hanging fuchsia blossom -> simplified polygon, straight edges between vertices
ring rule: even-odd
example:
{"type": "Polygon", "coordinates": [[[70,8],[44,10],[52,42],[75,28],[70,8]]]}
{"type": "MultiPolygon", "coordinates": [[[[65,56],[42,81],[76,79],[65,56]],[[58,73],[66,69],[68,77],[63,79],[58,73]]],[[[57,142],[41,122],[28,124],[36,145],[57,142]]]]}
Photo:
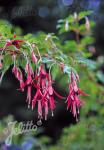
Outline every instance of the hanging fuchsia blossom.
{"type": "Polygon", "coordinates": [[[35,63],[37,63],[37,58],[33,50],[32,53],[32,61],[35,63]]]}
{"type": "Polygon", "coordinates": [[[25,69],[25,71],[27,75],[26,85],[29,85],[32,81],[32,77],[34,77],[34,73],[29,63],[27,63],[25,69]]]}
{"type": "Polygon", "coordinates": [[[32,108],[33,110],[36,105],[36,102],[38,102],[38,118],[42,119],[42,98],[43,96],[40,89],[40,86],[37,86],[37,90],[35,95],[32,101],[32,108]]]}
{"type": "Polygon", "coordinates": [[[69,94],[67,98],[67,109],[71,108],[70,109],[74,117],[76,117],[76,120],[78,120],[77,115],[79,114],[79,110],[82,105],[83,105],[83,103],[80,99],[79,97],[80,95],[87,96],[89,96],[83,92],[83,91],[79,89],[77,85],[77,81],[79,80],[79,76],[74,74],[75,73],[71,72],[70,82],[69,87],[69,94]]]}
{"type": "Polygon", "coordinates": [[[21,91],[24,91],[24,83],[22,73],[18,67],[14,65],[13,69],[12,70],[12,71],[17,79],[18,79],[20,83],[20,87],[21,91]]]}
{"type": "Polygon", "coordinates": [[[28,64],[30,63],[27,63],[25,69],[26,75],[27,73],[27,78],[25,82],[25,86],[27,86],[27,99],[26,100],[28,104],[28,107],[30,107],[31,101],[31,97],[32,83],[32,78],[34,77],[34,73],[30,65],[28,64]]]}
{"type": "Polygon", "coordinates": [[[38,118],[42,119],[43,115],[43,110],[44,108],[45,119],[47,119],[48,111],[48,96],[46,96],[48,84],[49,84],[48,82],[49,74],[47,74],[45,70],[43,65],[41,65],[39,69],[39,75],[37,75],[35,79],[36,79],[36,84],[34,84],[34,85],[37,90],[37,91],[33,99],[32,104],[32,109],[35,107],[36,103],[37,101],[38,103],[38,118]]]}
{"type": "Polygon", "coordinates": [[[63,97],[58,94],[53,88],[52,86],[53,82],[51,78],[50,74],[46,73],[46,72],[43,65],[41,65],[39,69],[39,76],[38,74],[35,78],[35,80],[36,84],[35,82],[34,86],[36,89],[37,90],[35,95],[32,101],[32,108],[33,110],[36,105],[37,102],[38,104],[38,118],[42,119],[44,116],[46,121],[47,119],[47,118],[49,110],[50,109],[52,113],[52,117],[53,115],[53,111],[55,107],[55,103],[54,96],[55,95],[60,98],[63,99],[63,97]]]}
{"type": "MultiPolygon", "coordinates": [[[[42,64],[36,69],[35,76],[33,70],[30,65],[31,64],[27,63],[25,68],[25,72],[27,77],[25,82],[24,83],[22,73],[18,67],[14,65],[12,71],[17,79],[19,80],[20,84],[20,89],[23,91],[26,86],[27,88],[27,98],[26,100],[28,104],[28,106],[29,108],[31,104],[33,110],[36,106],[37,104],[38,118],[41,119],[45,118],[46,121],[49,113],[50,110],[52,114],[53,117],[53,112],[56,106],[55,100],[54,97],[56,96],[60,99],[66,99],[66,98],[60,95],[55,91],[53,87],[53,83],[54,83],[50,74],[51,73],[47,73],[45,69],[45,66],[42,64]],[[36,92],[33,98],[32,97],[32,86],[36,92]]],[[[87,96],[89,96],[88,95],[84,93],[80,88],[79,90],[77,83],[79,80],[79,76],[71,71],[70,81],[69,88],[69,94],[67,98],[67,109],[71,109],[70,110],[75,118],[76,116],[76,121],[79,111],[80,108],[83,104],[79,97],[80,95],[87,96]]],[[[64,67],[63,64],[62,67],[64,67]]]]}

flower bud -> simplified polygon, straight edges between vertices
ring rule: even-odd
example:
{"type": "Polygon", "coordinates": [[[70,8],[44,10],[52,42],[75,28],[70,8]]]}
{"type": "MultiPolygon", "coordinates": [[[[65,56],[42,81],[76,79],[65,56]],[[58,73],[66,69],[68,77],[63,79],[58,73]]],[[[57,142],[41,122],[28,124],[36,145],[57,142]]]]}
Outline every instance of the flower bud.
{"type": "Polygon", "coordinates": [[[32,61],[35,63],[37,63],[37,59],[34,52],[32,50],[32,61]]]}

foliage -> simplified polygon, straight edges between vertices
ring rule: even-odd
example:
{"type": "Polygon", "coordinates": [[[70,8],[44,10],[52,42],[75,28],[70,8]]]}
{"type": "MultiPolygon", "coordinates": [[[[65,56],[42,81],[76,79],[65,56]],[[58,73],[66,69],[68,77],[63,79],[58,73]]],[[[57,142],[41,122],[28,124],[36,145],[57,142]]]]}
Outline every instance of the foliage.
{"type": "MultiPolygon", "coordinates": [[[[65,51],[67,48],[67,54],[71,55],[71,53],[76,55],[76,52],[79,51],[79,55],[77,56],[77,60],[79,63],[84,63],[89,67],[87,68],[82,64],[82,68],[77,66],[77,71],[79,72],[81,80],[80,85],[80,86],[83,90],[84,87],[89,94],[89,98],[85,98],[84,97],[85,101],[84,109],[81,109],[80,116],[80,121],[77,125],[72,125],[69,127],[64,128],[63,131],[61,138],[60,138],[55,146],[51,146],[47,148],[50,150],[57,150],[62,149],[62,150],[66,149],[77,150],[83,150],[81,149],[88,150],[96,150],[98,149],[103,150],[104,148],[104,144],[102,139],[104,138],[104,132],[103,128],[104,124],[103,120],[104,110],[103,106],[104,102],[104,98],[103,75],[102,71],[100,69],[102,65],[103,67],[104,58],[103,56],[98,58],[96,61],[92,61],[91,56],[91,50],[90,52],[89,50],[90,54],[88,54],[88,50],[91,45],[94,46],[94,38],[92,34],[92,28],[89,35],[84,34],[82,39],[81,39],[76,42],[72,38],[72,44],[70,40],[69,43],[69,48],[72,47],[72,51],[70,53],[70,49],[68,52],[68,42],[65,42],[63,46],[65,51]],[[86,58],[80,58],[80,56],[81,55],[85,57],[86,58]],[[91,59],[89,61],[88,57],[89,58],[91,59]],[[76,46],[77,44],[77,48],[76,50],[76,46]]],[[[69,19],[68,21],[69,25],[69,29],[66,31],[70,33],[69,31],[73,30],[73,27],[70,26],[73,24],[73,20],[71,23],[70,17],[69,15],[69,17],[63,20],[59,21],[59,25],[58,27],[60,28],[59,33],[63,33],[66,32],[65,28],[64,28],[66,20],[69,19]]],[[[82,12],[80,12],[78,17],[78,19],[81,13],[82,15],[82,12]]],[[[71,20],[72,18],[75,17],[71,15],[71,20]]]]}

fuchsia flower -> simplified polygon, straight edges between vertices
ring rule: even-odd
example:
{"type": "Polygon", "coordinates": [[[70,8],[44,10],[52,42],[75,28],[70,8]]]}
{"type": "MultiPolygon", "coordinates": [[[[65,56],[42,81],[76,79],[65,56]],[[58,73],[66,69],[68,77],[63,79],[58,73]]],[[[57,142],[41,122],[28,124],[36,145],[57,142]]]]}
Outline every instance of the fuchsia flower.
{"type": "Polygon", "coordinates": [[[32,61],[35,63],[37,63],[37,58],[33,50],[32,53],[32,61]]]}
{"type": "Polygon", "coordinates": [[[27,73],[27,78],[25,84],[26,87],[27,85],[27,99],[26,100],[28,104],[28,109],[30,107],[31,101],[31,97],[32,83],[31,85],[32,81],[32,77],[34,76],[34,73],[32,69],[29,64],[30,63],[27,63],[25,69],[26,75],[27,73]]]}
{"type": "Polygon", "coordinates": [[[47,119],[47,118],[49,110],[50,109],[52,113],[52,117],[53,115],[53,111],[55,107],[55,105],[54,94],[60,98],[64,98],[58,94],[53,88],[52,86],[53,82],[50,75],[47,73],[46,72],[43,66],[44,65],[41,65],[39,74],[36,78],[36,84],[34,84],[34,86],[37,90],[37,91],[33,99],[32,104],[32,110],[35,106],[37,101],[38,103],[38,118],[42,119],[43,115],[43,109],[44,111],[44,115],[46,121],[47,119]]]}
{"type": "Polygon", "coordinates": [[[12,71],[17,79],[20,81],[20,87],[21,91],[24,91],[24,89],[27,85],[27,97],[26,101],[28,102],[28,108],[30,106],[31,102],[31,94],[32,86],[31,81],[32,83],[32,78],[34,75],[34,73],[32,69],[28,63],[27,62],[25,69],[26,75],[27,73],[27,78],[25,82],[24,83],[22,73],[18,67],[14,65],[13,69],[12,70],[12,71]]]}
{"type": "Polygon", "coordinates": [[[78,121],[77,116],[79,112],[80,107],[84,104],[83,103],[80,99],[79,97],[80,95],[87,96],[89,96],[83,92],[83,91],[78,88],[77,83],[77,82],[79,79],[78,75],[75,75],[72,71],[71,74],[69,88],[70,91],[68,96],[67,99],[67,109],[71,108],[70,109],[74,117],[76,117],[76,121],[77,119],[78,121]]]}
{"type": "Polygon", "coordinates": [[[8,40],[6,44],[6,47],[14,45],[17,49],[20,49],[20,43],[23,43],[25,41],[23,40],[8,40]]]}
{"type": "MultiPolygon", "coordinates": [[[[6,42],[6,46],[4,47],[12,46],[13,45],[18,49],[20,49],[20,44],[24,42],[24,40],[9,40],[6,42]]],[[[15,39],[16,38],[16,34],[14,34],[13,38],[15,39]]]]}
{"type": "Polygon", "coordinates": [[[38,86],[37,91],[32,101],[32,108],[33,110],[36,104],[37,101],[38,103],[38,118],[42,119],[42,98],[43,96],[41,92],[40,87],[39,88],[38,86]]]}
{"type": "Polygon", "coordinates": [[[32,77],[34,77],[34,73],[32,69],[29,64],[30,63],[27,63],[25,69],[25,71],[27,75],[26,85],[27,85],[31,84],[32,80],[32,77]]]}
{"type": "Polygon", "coordinates": [[[48,80],[46,79],[48,79],[48,75],[45,70],[42,64],[39,69],[39,76],[38,74],[35,78],[36,82],[36,84],[34,84],[34,86],[37,90],[37,91],[33,99],[32,104],[32,110],[35,106],[37,101],[38,103],[38,118],[42,119],[42,111],[43,107],[45,111],[45,116],[49,115],[48,114],[48,103],[44,96],[45,93],[48,85],[46,84],[48,84],[48,80]]]}
{"type": "MultiPolygon", "coordinates": [[[[33,110],[36,106],[37,104],[38,118],[41,119],[45,118],[46,121],[47,119],[47,117],[50,109],[51,112],[53,117],[53,112],[56,106],[54,96],[56,96],[60,99],[66,99],[66,97],[64,97],[60,95],[54,90],[53,85],[54,82],[53,81],[50,74],[46,72],[45,68],[43,65],[43,63],[38,69],[37,67],[36,75],[34,78],[34,73],[29,63],[27,63],[25,69],[25,70],[27,77],[26,81],[24,83],[22,73],[19,68],[15,65],[14,66],[12,70],[12,71],[17,79],[19,80],[20,84],[20,88],[23,92],[24,90],[24,89],[27,85],[27,100],[28,106],[29,108],[31,104],[33,110]],[[32,98],[31,92],[32,90],[32,85],[36,90],[36,92],[33,98],[33,101],[32,98]]],[[[71,71],[70,81],[69,88],[69,94],[67,98],[67,105],[67,109],[70,109],[74,117],[76,117],[76,121],[79,111],[80,108],[83,104],[84,103],[80,100],[79,95],[88,96],[87,94],[82,91],[82,90],[78,88],[77,82],[79,81],[79,76],[75,74],[71,71]]]]}
{"type": "MultiPolygon", "coordinates": [[[[51,78],[51,76],[49,76],[48,79],[48,85],[46,90],[43,96],[43,101],[45,104],[45,101],[48,101],[50,110],[51,110],[52,114],[53,117],[53,110],[54,110],[56,106],[55,103],[54,96],[56,96],[60,99],[65,99],[67,98],[60,95],[56,92],[52,86],[53,82],[51,78]]],[[[47,118],[47,115],[45,115],[45,118],[47,118]]]]}
{"type": "Polygon", "coordinates": [[[43,95],[42,101],[43,107],[45,111],[45,120],[47,120],[48,110],[49,108],[51,110],[52,114],[53,117],[53,110],[55,109],[55,105],[54,94],[54,90],[52,86],[53,81],[52,81],[50,76],[49,75],[47,82],[48,80],[48,84],[43,95]]]}
{"type": "Polygon", "coordinates": [[[18,67],[14,65],[13,69],[12,70],[12,71],[17,79],[18,79],[20,83],[20,87],[21,91],[24,91],[24,83],[22,73],[18,67]]]}

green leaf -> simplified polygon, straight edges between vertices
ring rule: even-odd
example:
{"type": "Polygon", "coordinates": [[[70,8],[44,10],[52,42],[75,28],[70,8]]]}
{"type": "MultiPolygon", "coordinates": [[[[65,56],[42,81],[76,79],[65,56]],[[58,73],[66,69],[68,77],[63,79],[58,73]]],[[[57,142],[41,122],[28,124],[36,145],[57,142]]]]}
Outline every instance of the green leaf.
{"type": "Polygon", "coordinates": [[[43,63],[48,63],[53,62],[53,60],[49,58],[45,57],[43,57],[42,60],[43,63]]]}
{"type": "Polygon", "coordinates": [[[72,68],[66,65],[65,64],[63,72],[69,75],[71,74],[71,70],[72,68]]]}
{"type": "Polygon", "coordinates": [[[90,36],[87,36],[81,40],[81,44],[84,46],[89,45],[87,44],[92,44],[94,42],[94,38],[90,36]]]}
{"type": "Polygon", "coordinates": [[[94,12],[92,11],[82,11],[84,12],[80,12],[78,15],[78,18],[81,19],[85,17],[86,16],[88,16],[92,14],[94,12]]]}
{"type": "Polygon", "coordinates": [[[99,81],[101,81],[104,85],[104,73],[103,75],[102,71],[98,71],[96,75],[99,81]]]}
{"type": "Polygon", "coordinates": [[[85,64],[86,66],[87,67],[92,70],[95,70],[97,67],[97,63],[95,61],[88,59],[78,57],[80,58],[78,58],[77,56],[76,61],[76,62],[81,64],[85,64]]]}
{"type": "Polygon", "coordinates": [[[12,35],[11,33],[12,27],[10,23],[6,21],[0,20],[0,34],[10,38],[12,35]]]}

